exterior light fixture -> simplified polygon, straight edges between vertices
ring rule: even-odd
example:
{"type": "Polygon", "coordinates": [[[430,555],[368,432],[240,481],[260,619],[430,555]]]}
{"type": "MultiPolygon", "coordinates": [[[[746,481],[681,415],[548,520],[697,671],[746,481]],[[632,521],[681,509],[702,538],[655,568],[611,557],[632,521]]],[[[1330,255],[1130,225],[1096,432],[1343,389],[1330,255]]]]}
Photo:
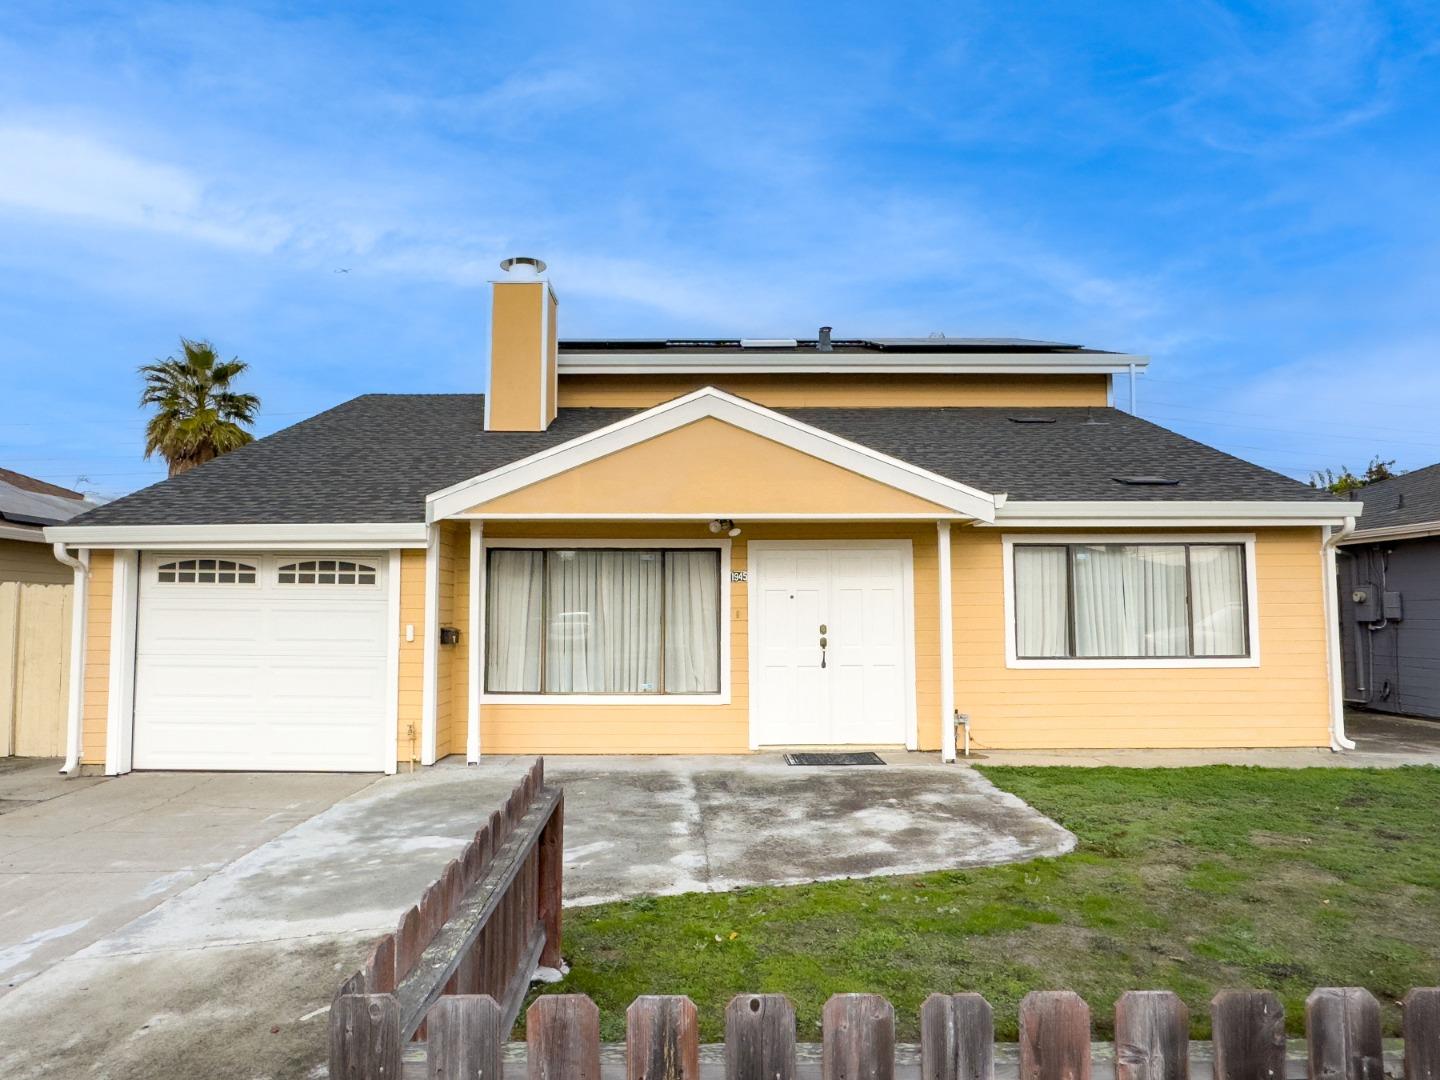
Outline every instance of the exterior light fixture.
{"type": "Polygon", "coordinates": [[[713,534],[719,534],[723,532],[729,537],[733,538],[741,535],[742,529],[736,525],[732,519],[715,519],[709,522],[709,531],[713,534]]]}

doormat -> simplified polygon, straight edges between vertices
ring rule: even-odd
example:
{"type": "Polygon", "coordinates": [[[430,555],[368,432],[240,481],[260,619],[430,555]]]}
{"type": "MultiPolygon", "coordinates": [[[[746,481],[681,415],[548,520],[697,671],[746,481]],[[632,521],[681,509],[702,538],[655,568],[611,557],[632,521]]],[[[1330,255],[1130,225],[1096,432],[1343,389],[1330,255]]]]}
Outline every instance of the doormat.
{"type": "Polygon", "coordinates": [[[883,765],[887,763],[874,752],[856,752],[852,753],[785,753],[784,759],[788,766],[836,766],[859,765],[883,765]]]}

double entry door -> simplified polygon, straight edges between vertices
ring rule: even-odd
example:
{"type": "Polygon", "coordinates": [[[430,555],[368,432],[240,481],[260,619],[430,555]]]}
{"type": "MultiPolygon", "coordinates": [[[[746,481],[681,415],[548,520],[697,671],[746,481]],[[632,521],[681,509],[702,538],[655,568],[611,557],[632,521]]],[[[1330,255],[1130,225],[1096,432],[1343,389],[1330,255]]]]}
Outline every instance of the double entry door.
{"type": "Polygon", "coordinates": [[[749,592],[751,607],[751,740],[754,745],[910,745],[914,704],[911,544],[907,541],[804,543],[754,541],[749,546],[749,592]]]}

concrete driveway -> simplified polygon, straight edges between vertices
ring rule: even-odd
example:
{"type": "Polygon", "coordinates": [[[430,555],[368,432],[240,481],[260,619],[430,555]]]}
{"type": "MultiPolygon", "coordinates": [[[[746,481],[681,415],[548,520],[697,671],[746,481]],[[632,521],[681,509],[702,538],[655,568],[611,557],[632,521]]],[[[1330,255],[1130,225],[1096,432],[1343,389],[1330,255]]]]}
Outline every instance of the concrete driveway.
{"type": "MultiPolygon", "coordinates": [[[[0,830],[0,893],[7,913],[0,928],[0,1070],[6,1077],[212,1078],[305,1077],[324,1059],[326,1006],[339,980],[359,963],[377,933],[390,928],[522,773],[529,761],[493,758],[480,767],[447,766],[389,778],[260,774],[139,774],[111,781],[61,781],[47,768],[0,774],[0,830]]],[[[1075,842],[1069,833],[968,769],[939,766],[920,754],[886,769],[791,769],[773,759],[549,759],[546,769],[567,791],[566,894],[572,905],[628,896],[992,864],[1063,853],[1075,842]]]]}

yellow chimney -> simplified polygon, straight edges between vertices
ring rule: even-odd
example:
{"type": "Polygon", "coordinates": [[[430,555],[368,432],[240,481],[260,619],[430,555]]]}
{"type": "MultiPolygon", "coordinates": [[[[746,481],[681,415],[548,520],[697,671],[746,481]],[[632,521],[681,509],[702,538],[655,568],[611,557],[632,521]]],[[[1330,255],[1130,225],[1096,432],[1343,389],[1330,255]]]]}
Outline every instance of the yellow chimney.
{"type": "Polygon", "coordinates": [[[500,265],[506,276],[492,282],[492,316],[489,384],[485,400],[485,429],[497,431],[544,431],[555,418],[558,391],[556,298],[545,275],[546,263],[531,257],[506,258],[500,265]]]}

